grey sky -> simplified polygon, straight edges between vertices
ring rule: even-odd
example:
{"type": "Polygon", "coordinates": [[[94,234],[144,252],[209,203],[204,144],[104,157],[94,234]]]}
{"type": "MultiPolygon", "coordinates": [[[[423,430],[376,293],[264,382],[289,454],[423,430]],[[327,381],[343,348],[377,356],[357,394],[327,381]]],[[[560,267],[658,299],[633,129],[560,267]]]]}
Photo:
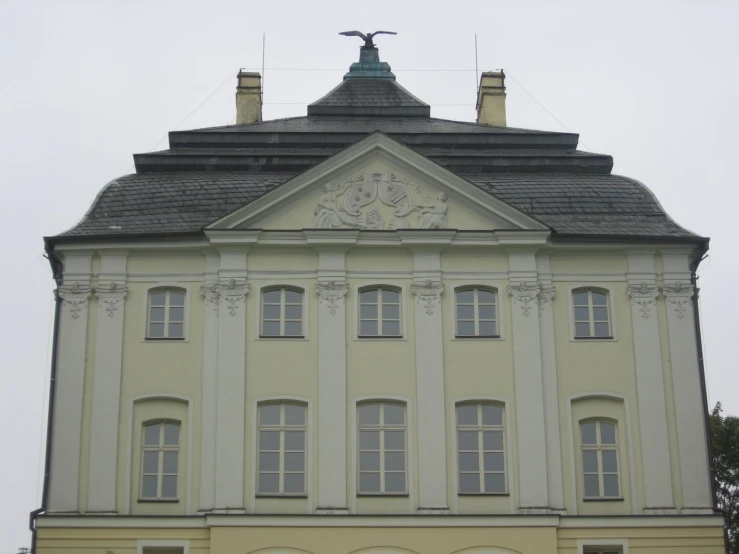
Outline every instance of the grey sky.
{"type": "Polygon", "coordinates": [[[480,69],[505,68],[508,78],[508,121],[510,126],[554,130],[564,129],[520,87],[524,87],[573,132],[580,133],[580,148],[614,155],[615,172],[637,178],[649,186],[676,221],[695,232],[712,237],[710,256],[699,271],[710,400],[723,402],[727,412],[739,415],[739,376],[732,353],[739,336],[739,319],[725,302],[739,270],[736,242],[737,186],[734,167],[739,145],[739,72],[739,4],[735,2],[504,2],[320,1],[78,1],[0,0],[0,162],[4,200],[0,205],[4,240],[1,302],[0,439],[4,456],[0,473],[0,554],[31,543],[26,518],[40,501],[40,452],[49,360],[48,350],[53,283],[43,253],[42,236],[64,231],[80,219],[100,188],[113,178],[132,171],[132,153],[168,147],[164,137],[214,91],[218,91],[179,128],[215,126],[234,122],[235,75],[240,67],[260,68],[262,32],[267,34],[264,118],[269,119],[305,114],[305,106],[335,86],[358,55],[359,39],[338,36],[339,30],[398,30],[398,37],[378,36],[381,59],[390,63],[401,84],[432,106],[432,116],[473,121],[476,79],[473,71],[412,72],[408,69],[474,69],[474,33],[478,32],[480,69]],[[326,71],[278,71],[270,68],[330,69],[326,71]]]}

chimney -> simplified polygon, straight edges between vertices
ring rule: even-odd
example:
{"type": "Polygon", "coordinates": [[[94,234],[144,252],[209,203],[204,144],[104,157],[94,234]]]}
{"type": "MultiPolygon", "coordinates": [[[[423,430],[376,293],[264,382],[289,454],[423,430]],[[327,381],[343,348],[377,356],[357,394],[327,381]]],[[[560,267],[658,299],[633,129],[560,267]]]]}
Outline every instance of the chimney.
{"type": "Polygon", "coordinates": [[[505,101],[506,97],[505,88],[505,75],[502,69],[500,72],[486,72],[482,73],[478,92],[477,105],[477,123],[505,127],[506,125],[506,114],[505,101]]]}
{"type": "Polygon", "coordinates": [[[236,112],[237,110],[236,124],[242,124],[258,122],[262,121],[262,104],[261,81],[261,74],[254,72],[245,72],[240,70],[237,77],[238,78],[236,96],[236,112]]]}

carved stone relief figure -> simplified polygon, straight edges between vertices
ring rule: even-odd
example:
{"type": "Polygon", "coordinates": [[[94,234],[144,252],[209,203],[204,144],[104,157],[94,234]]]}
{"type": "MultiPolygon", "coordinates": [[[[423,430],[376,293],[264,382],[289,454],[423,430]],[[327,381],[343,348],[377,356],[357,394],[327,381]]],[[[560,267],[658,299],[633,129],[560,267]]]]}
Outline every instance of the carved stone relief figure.
{"type": "Polygon", "coordinates": [[[446,217],[447,207],[447,195],[443,192],[438,195],[436,205],[420,207],[418,209],[420,215],[419,216],[418,228],[423,229],[444,229],[447,225],[446,217]]]}
{"type": "Polygon", "coordinates": [[[347,225],[357,227],[364,227],[364,218],[360,216],[354,217],[342,212],[337,204],[337,196],[343,192],[343,187],[337,190],[329,183],[324,186],[325,193],[320,197],[315,213],[314,211],[315,218],[311,226],[313,228],[335,228],[347,225]]]}

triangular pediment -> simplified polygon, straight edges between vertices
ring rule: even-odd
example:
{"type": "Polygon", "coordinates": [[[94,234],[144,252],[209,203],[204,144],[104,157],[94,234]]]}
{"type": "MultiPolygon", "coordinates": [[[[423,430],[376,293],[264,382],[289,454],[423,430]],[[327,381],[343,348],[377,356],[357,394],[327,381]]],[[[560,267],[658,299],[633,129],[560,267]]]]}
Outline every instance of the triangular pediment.
{"type": "Polygon", "coordinates": [[[381,133],[375,133],[290,180],[256,200],[209,225],[206,229],[240,229],[295,230],[308,228],[378,230],[421,229],[496,230],[547,230],[546,226],[417,153],[381,133]]]}

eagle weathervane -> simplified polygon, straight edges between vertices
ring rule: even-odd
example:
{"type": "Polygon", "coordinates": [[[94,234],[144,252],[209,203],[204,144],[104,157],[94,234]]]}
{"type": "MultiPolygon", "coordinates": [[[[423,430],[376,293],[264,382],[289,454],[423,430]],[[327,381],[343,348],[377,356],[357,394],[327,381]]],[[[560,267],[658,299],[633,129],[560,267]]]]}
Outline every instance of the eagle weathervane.
{"type": "Polygon", "coordinates": [[[384,31],[378,31],[371,33],[364,34],[364,33],[355,30],[353,31],[340,32],[339,34],[345,36],[356,36],[361,38],[366,42],[362,48],[371,49],[376,47],[373,41],[373,37],[379,34],[383,34],[396,35],[396,32],[384,31]]]}

